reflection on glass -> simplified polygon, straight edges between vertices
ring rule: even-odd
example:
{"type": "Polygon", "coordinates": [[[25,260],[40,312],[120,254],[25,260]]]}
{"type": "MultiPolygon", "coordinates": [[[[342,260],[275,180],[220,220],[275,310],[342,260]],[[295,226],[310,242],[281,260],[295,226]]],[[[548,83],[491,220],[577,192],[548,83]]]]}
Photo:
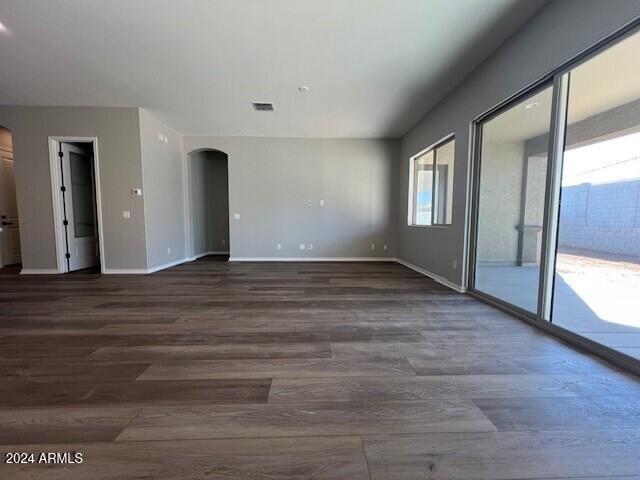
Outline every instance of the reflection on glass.
{"type": "Polygon", "coordinates": [[[436,174],[436,186],[435,207],[434,224],[452,224],[453,181],[455,141],[452,140],[437,148],[435,152],[436,174]]]}
{"type": "Polygon", "coordinates": [[[475,275],[475,289],[531,312],[537,312],[537,304],[541,254],[541,241],[552,96],[552,88],[549,87],[517,103],[482,124],[481,131],[480,175],[475,275]]]}
{"type": "Polygon", "coordinates": [[[640,69],[637,64],[640,47],[640,33],[626,39],[574,69],[570,73],[566,143],[563,161],[560,214],[552,312],[553,323],[640,359],[640,203],[640,69]]]}
{"type": "Polygon", "coordinates": [[[93,199],[93,192],[92,167],[90,158],[70,151],[70,169],[71,173],[74,232],[76,238],[87,237],[95,236],[95,207],[93,199]]]}
{"type": "Polygon", "coordinates": [[[432,193],[433,185],[433,170],[434,152],[431,150],[415,159],[414,172],[414,177],[415,185],[414,189],[415,195],[415,202],[413,210],[413,225],[431,225],[433,197],[432,193]]]}

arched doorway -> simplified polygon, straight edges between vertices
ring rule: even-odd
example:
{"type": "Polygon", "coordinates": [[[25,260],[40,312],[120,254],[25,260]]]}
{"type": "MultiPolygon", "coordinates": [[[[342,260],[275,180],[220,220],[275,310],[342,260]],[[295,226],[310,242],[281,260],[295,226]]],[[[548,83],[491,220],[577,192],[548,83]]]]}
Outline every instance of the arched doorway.
{"type": "Polygon", "coordinates": [[[4,127],[0,126],[0,268],[6,271],[13,270],[19,271],[21,260],[20,235],[14,170],[13,139],[11,131],[4,127]]]}
{"type": "Polygon", "coordinates": [[[195,259],[207,256],[213,256],[221,260],[228,260],[230,250],[229,227],[228,158],[227,154],[221,151],[213,149],[198,149],[187,154],[187,169],[186,173],[187,187],[187,245],[190,258],[195,259]]]}

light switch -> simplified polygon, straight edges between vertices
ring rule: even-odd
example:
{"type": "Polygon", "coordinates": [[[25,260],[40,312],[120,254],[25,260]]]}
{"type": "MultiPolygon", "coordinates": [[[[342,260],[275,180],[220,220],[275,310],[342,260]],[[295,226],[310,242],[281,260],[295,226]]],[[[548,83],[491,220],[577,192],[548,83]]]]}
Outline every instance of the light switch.
{"type": "Polygon", "coordinates": [[[122,218],[126,219],[130,219],[131,217],[131,212],[129,211],[122,211],[122,218]]]}

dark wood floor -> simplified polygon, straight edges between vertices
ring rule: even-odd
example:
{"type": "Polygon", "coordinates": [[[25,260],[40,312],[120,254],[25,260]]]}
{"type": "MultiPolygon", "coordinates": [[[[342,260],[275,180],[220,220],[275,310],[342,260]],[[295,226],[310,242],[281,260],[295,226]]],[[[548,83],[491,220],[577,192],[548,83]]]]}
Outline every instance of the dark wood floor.
{"type": "Polygon", "coordinates": [[[148,276],[33,276],[3,275],[0,279],[0,437],[3,452],[83,452],[84,462],[78,465],[0,465],[1,479],[377,479],[640,479],[640,382],[468,296],[457,294],[399,265],[379,263],[327,263],[229,264],[204,259],[148,276]]]}

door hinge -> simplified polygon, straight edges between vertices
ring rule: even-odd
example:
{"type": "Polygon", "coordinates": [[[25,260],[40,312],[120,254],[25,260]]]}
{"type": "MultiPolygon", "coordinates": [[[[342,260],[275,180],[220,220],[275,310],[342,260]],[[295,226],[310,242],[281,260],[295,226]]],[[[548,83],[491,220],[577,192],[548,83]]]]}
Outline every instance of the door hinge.
{"type": "Polygon", "coordinates": [[[61,186],[60,189],[62,192],[66,192],[66,188],[65,186],[61,186]]]}
{"type": "Polygon", "coordinates": [[[66,259],[70,259],[71,256],[70,253],[66,253],[65,256],[66,259]]]}
{"type": "Polygon", "coordinates": [[[63,224],[64,226],[68,226],[68,220],[63,220],[63,224]]]}

